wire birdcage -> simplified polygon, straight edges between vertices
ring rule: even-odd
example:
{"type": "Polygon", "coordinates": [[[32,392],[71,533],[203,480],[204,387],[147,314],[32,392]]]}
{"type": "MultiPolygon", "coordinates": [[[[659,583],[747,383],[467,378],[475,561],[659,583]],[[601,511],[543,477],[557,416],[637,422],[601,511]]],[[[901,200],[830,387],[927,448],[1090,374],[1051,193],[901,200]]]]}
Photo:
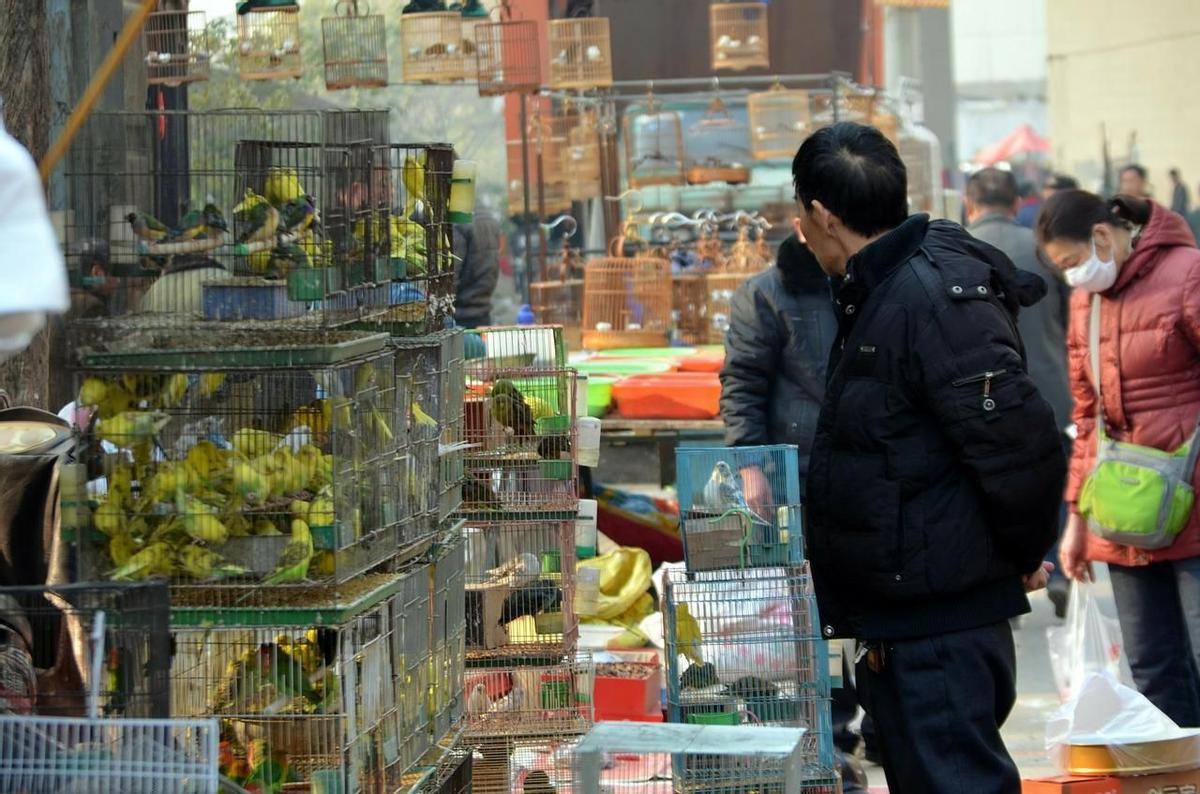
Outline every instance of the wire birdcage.
{"type": "Polygon", "coordinates": [[[617,721],[598,723],[580,742],[573,752],[572,792],[576,794],[601,794],[607,792],[742,794],[773,792],[780,794],[800,794],[808,791],[803,771],[803,732],[794,728],[741,728],[718,725],[649,724],[617,721]]]}
{"type": "Polygon", "coordinates": [[[467,378],[474,381],[491,381],[499,374],[512,370],[549,371],[559,370],[566,367],[568,358],[563,328],[552,324],[540,325],[498,326],[467,330],[466,335],[477,338],[483,349],[484,354],[465,363],[465,371],[467,378]]]}
{"type": "Polygon", "coordinates": [[[575,572],[574,529],[571,521],[473,522],[467,524],[466,644],[469,659],[474,663],[500,658],[562,652],[574,648],[577,637],[577,624],[573,607],[575,572]]]}
{"type": "MultiPolygon", "coordinates": [[[[462,14],[455,11],[429,11],[404,14],[401,18],[401,43],[403,55],[403,76],[405,83],[448,84],[463,81],[467,75],[469,59],[464,47],[462,14]]],[[[472,40],[471,49],[476,47],[472,40]]]]}
{"type": "Polygon", "coordinates": [[[665,621],[668,709],[671,722],[699,725],[759,725],[803,728],[802,769],[803,779],[820,783],[835,779],[829,703],[830,691],[827,646],[819,631],[819,617],[807,564],[797,567],[760,568],[738,571],[668,572],[665,588],[665,621]]]}
{"type": "Polygon", "coordinates": [[[797,447],[783,445],[727,448],[679,448],[676,452],[677,489],[679,494],[680,520],[688,569],[693,571],[800,563],[803,558],[803,535],[801,523],[799,472],[797,447]]]}
{"type": "Polygon", "coordinates": [[[715,0],[710,7],[710,32],[712,63],[713,70],[737,71],[754,68],[769,68],[770,64],[768,38],[768,4],[760,0],[749,2],[727,2],[723,0],[715,0]]]}
{"type": "Polygon", "coordinates": [[[676,340],[687,345],[696,345],[707,344],[709,340],[709,323],[707,317],[707,289],[705,273],[680,273],[672,276],[672,313],[676,340]]]}
{"type": "Polygon", "coordinates": [[[386,87],[388,83],[386,23],[383,14],[371,14],[368,0],[338,0],[334,7],[334,15],[321,19],[325,86],[328,91],[358,87],[365,88],[386,87]]]}
{"type": "Polygon", "coordinates": [[[511,742],[519,738],[556,739],[566,742],[586,732],[594,722],[593,700],[595,667],[590,651],[579,651],[556,654],[527,655],[498,664],[468,668],[464,678],[463,698],[465,705],[464,742],[471,744],[490,741],[511,742]]]}
{"type": "Polygon", "coordinates": [[[781,85],[777,84],[769,90],[750,94],[747,98],[750,132],[751,152],[756,159],[792,158],[812,127],[811,97],[807,91],[786,89],[781,85]]]}
{"type": "Polygon", "coordinates": [[[634,347],[662,347],[668,345],[671,326],[672,302],[671,266],[668,260],[649,256],[621,257],[623,238],[618,238],[610,248],[610,256],[587,262],[584,272],[583,347],[589,350],[634,347]]]}
{"type": "Polygon", "coordinates": [[[240,79],[246,80],[271,80],[301,77],[303,72],[301,49],[300,9],[298,4],[248,8],[237,16],[237,60],[240,79]]]}
{"type": "Polygon", "coordinates": [[[222,110],[95,113],[89,120],[66,168],[67,208],[64,229],[71,277],[103,306],[94,322],[103,325],[117,316],[134,324],[184,324],[206,319],[230,322],[280,321],[295,327],[324,327],[351,322],[386,310],[389,292],[366,253],[377,248],[364,221],[372,202],[369,141],[387,141],[387,111],[292,111],[222,110]]]}
{"type": "Polygon", "coordinates": [[[441,388],[450,381],[450,362],[447,357],[444,343],[449,336],[461,336],[461,332],[442,331],[439,335],[424,337],[393,337],[389,343],[396,350],[398,391],[408,391],[408,402],[400,407],[408,429],[408,450],[405,461],[405,472],[399,491],[402,508],[412,519],[401,524],[399,541],[400,546],[408,546],[428,538],[437,522],[441,492],[439,454],[444,445],[458,442],[443,440],[453,436],[454,432],[451,421],[457,412],[455,406],[447,404],[449,397],[441,388]]]}
{"type": "MultiPolygon", "coordinates": [[[[122,340],[135,350],[92,347],[83,353],[76,404],[96,407],[98,420],[84,432],[84,447],[96,451],[99,464],[88,487],[96,503],[88,530],[79,534],[81,572],[89,579],[141,580],[154,576],[168,577],[175,586],[174,604],[202,609],[326,598],[321,585],[342,584],[396,554],[396,527],[402,523],[399,462],[407,453],[407,439],[394,352],[383,348],[384,336],[342,332],[339,344],[298,344],[293,334],[256,331],[239,339],[208,330],[211,349],[188,348],[177,339],[143,336],[122,340]]],[[[184,337],[206,330],[172,331],[184,337]]]]}
{"type": "Polygon", "coordinates": [[[541,323],[561,327],[561,343],[577,349],[581,346],[583,295],[583,262],[578,250],[572,248],[570,242],[577,224],[572,216],[560,216],[549,228],[563,221],[570,223],[573,231],[562,234],[562,246],[559,258],[551,267],[549,280],[534,282],[529,285],[530,299],[535,318],[541,323]]]}
{"type": "Polygon", "coordinates": [[[201,794],[218,791],[218,728],[215,720],[34,717],[0,714],[0,753],[5,761],[0,767],[0,789],[9,792],[125,792],[132,794],[150,794],[154,792],[178,792],[182,794],[201,794]]]}
{"type": "Polygon", "coordinates": [[[607,17],[577,17],[566,19],[550,20],[548,27],[548,39],[550,59],[549,87],[556,89],[589,89],[610,87],[613,83],[612,47],[609,21],[607,17]]]}
{"type": "Polygon", "coordinates": [[[402,574],[372,574],[355,580],[360,592],[317,606],[222,611],[212,617],[173,613],[172,708],[178,716],[204,715],[218,718],[226,741],[222,773],[242,785],[253,782],[256,768],[267,764],[271,779],[260,784],[267,790],[280,790],[288,783],[305,783],[317,790],[358,791],[391,791],[426,739],[413,734],[428,733],[427,690],[411,679],[413,672],[430,666],[429,623],[421,606],[429,600],[430,567],[422,563],[402,574]]]}
{"type": "Polygon", "coordinates": [[[681,116],[676,112],[662,109],[652,95],[647,100],[645,108],[638,112],[627,113],[624,118],[624,137],[626,176],[631,187],[645,187],[659,185],[685,185],[685,158],[681,116]]]}
{"type": "Polygon", "coordinates": [[[442,411],[439,420],[441,427],[439,450],[438,505],[436,514],[438,521],[444,521],[459,510],[463,501],[463,486],[465,474],[465,336],[461,330],[454,329],[440,334],[442,367],[438,387],[440,392],[442,411]]]}
{"type": "Polygon", "coordinates": [[[464,534],[456,529],[448,533],[431,554],[431,598],[432,620],[430,625],[432,657],[430,667],[429,711],[434,742],[441,742],[461,729],[465,716],[465,701],[462,697],[466,654],[465,640],[466,630],[465,555],[467,546],[464,534]]]}
{"type": "Polygon", "coordinates": [[[461,514],[489,520],[544,518],[573,512],[578,506],[578,471],[576,451],[576,398],[577,376],[574,370],[531,367],[490,371],[487,381],[472,381],[465,402],[465,474],[461,514]]]}
{"type": "Polygon", "coordinates": [[[479,95],[484,96],[536,92],[541,84],[542,55],[537,22],[533,20],[515,20],[511,18],[511,9],[506,1],[499,6],[501,16],[498,22],[479,22],[474,25],[474,37],[479,95]]]}
{"type": "Polygon", "coordinates": [[[23,668],[28,674],[24,693],[8,679],[0,690],[0,710],[16,714],[80,717],[90,713],[89,697],[95,696],[95,713],[104,717],[163,718],[170,716],[169,666],[170,662],[168,590],[163,583],[93,583],[32,587],[0,587],[0,621],[10,632],[3,653],[7,672],[23,668]],[[92,640],[95,633],[102,647],[92,640]]]}
{"type": "Polygon", "coordinates": [[[170,10],[160,10],[150,13],[143,31],[147,80],[150,85],[176,86],[191,82],[207,80],[210,74],[211,59],[205,15],[203,11],[170,10]]]}

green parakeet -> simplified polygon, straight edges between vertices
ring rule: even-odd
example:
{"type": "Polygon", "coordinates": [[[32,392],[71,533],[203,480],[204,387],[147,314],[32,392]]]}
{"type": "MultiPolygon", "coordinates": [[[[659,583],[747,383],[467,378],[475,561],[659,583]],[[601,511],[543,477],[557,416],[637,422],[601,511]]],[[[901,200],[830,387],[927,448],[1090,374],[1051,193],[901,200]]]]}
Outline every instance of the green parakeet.
{"type": "Polygon", "coordinates": [[[271,585],[303,581],[307,575],[310,562],[314,553],[314,547],[308,524],[301,519],[293,519],[291,523],[291,538],[281,553],[275,570],[264,580],[264,584],[271,585]]]}
{"type": "Polygon", "coordinates": [[[302,697],[315,704],[320,701],[319,695],[309,680],[301,662],[275,643],[263,643],[259,649],[259,662],[264,682],[272,685],[278,695],[293,699],[302,697]]]}
{"type": "Polygon", "coordinates": [[[312,195],[304,195],[292,199],[286,202],[281,209],[280,214],[281,224],[285,232],[289,234],[297,234],[311,227],[316,214],[315,199],[312,195]]]}
{"type": "Polygon", "coordinates": [[[168,228],[160,221],[147,213],[139,212],[131,212],[126,217],[134,233],[139,239],[149,242],[157,242],[165,238],[169,232],[168,228]]]}
{"type": "Polygon", "coordinates": [[[531,438],[534,434],[534,417],[533,412],[516,386],[508,378],[495,381],[491,391],[491,416],[503,427],[511,429],[517,438],[531,438]]]}

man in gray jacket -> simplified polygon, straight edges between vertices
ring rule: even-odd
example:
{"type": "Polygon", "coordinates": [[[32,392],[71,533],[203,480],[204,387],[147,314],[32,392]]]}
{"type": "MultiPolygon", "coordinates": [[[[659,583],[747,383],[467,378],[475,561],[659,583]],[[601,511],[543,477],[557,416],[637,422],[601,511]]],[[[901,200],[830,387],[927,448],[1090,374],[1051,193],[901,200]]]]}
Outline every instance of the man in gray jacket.
{"type": "Polygon", "coordinates": [[[455,282],[455,321],[458,326],[470,329],[491,325],[492,297],[498,282],[500,249],[503,233],[499,223],[491,212],[477,207],[472,224],[454,224],[452,250],[456,258],[454,262],[455,282]]]}
{"type": "MultiPolygon", "coordinates": [[[[973,174],[968,180],[965,200],[969,233],[1003,251],[1017,267],[1040,275],[1048,287],[1046,297],[1032,306],[1022,309],[1018,318],[1019,331],[1026,351],[1029,376],[1042,395],[1053,408],[1058,428],[1064,435],[1064,444],[1070,443],[1065,433],[1071,423],[1072,403],[1068,382],[1065,337],[1067,325],[1069,288],[1056,273],[1041,260],[1031,230],[1016,223],[1018,199],[1017,183],[1013,173],[994,168],[985,168],[973,174]]],[[[1056,570],[1047,590],[1061,618],[1065,613],[1067,582],[1056,570]]],[[[1056,548],[1047,559],[1056,560],[1056,548]]]]}

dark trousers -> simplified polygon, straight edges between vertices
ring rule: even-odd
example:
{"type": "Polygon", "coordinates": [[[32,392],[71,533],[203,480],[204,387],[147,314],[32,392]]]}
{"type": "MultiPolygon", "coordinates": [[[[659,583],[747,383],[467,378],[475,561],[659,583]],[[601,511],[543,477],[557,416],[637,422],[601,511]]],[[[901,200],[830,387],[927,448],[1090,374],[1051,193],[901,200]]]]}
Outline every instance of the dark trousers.
{"type": "Polygon", "coordinates": [[[1000,729],[1015,702],[1015,653],[1010,624],[1006,621],[980,628],[925,638],[884,642],[882,669],[873,672],[866,657],[857,665],[859,693],[873,719],[890,794],[1017,794],[1021,787],[1018,771],[1001,738],[1000,729]]]}
{"type": "Polygon", "coordinates": [[[1200,557],[1185,560],[1132,567],[1110,564],[1109,569],[1125,652],[1138,690],[1179,725],[1185,727],[1200,727],[1200,557]]]}

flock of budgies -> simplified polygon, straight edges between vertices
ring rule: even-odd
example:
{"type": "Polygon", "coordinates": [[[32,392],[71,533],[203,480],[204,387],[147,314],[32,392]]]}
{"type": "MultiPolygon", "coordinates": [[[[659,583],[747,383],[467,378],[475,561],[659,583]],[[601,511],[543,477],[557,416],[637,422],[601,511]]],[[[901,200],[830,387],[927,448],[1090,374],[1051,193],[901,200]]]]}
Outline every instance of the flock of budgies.
{"type": "MultiPolygon", "coordinates": [[[[376,400],[321,397],[293,411],[268,409],[277,416],[275,427],[235,426],[244,412],[225,407],[239,386],[223,373],[162,375],[129,374],[113,377],[87,377],[80,387],[76,403],[96,409],[95,435],[118,450],[104,455],[107,489],[95,507],[92,525],[102,533],[114,580],[139,580],[161,575],[173,580],[211,581],[256,575],[225,560],[221,547],[232,537],[289,535],[274,565],[260,580],[269,585],[325,579],[334,574],[334,551],[314,548],[312,529],[341,523],[356,538],[363,536],[363,508],[374,495],[356,493],[350,515],[335,515],[334,456],[328,452],[334,427],[344,433],[358,427],[352,453],[338,468],[351,474],[339,488],[365,484],[366,445],[387,449],[395,439],[388,413],[376,400]],[[214,415],[195,421],[196,416],[211,411],[214,415]],[[168,429],[173,444],[162,443],[168,429]]],[[[371,395],[378,368],[370,362],[358,366],[354,372],[354,395],[371,395]]]]}

